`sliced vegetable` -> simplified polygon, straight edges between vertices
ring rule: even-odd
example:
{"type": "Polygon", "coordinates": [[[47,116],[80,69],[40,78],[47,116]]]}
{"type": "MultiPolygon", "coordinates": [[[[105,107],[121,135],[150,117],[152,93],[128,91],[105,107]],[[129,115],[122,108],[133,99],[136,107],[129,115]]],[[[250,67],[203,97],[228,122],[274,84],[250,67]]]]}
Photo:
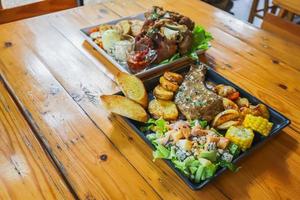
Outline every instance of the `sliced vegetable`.
{"type": "Polygon", "coordinates": [[[228,147],[228,149],[230,153],[231,154],[235,157],[239,155],[241,150],[239,146],[233,143],[230,143],[228,147]]]}
{"type": "Polygon", "coordinates": [[[225,167],[231,171],[233,172],[237,172],[240,168],[241,167],[238,167],[234,164],[233,163],[222,160],[221,159],[219,163],[218,163],[221,167],[225,167]]]}
{"type": "Polygon", "coordinates": [[[213,162],[215,162],[217,157],[217,152],[215,151],[209,151],[203,150],[202,152],[201,150],[199,157],[208,159],[209,160],[213,162]]]}
{"type": "Polygon", "coordinates": [[[156,149],[153,153],[154,160],[158,158],[163,158],[167,159],[168,158],[170,154],[170,150],[169,150],[162,145],[158,144],[156,144],[156,149]]]}
{"type": "Polygon", "coordinates": [[[251,146],[254,136],[254,134],[252,130],[247,128],[241,127],[237,127],[231,126],[227,131],[225,137],[229,139],[232,142],[238,145],[241,149],[245,151],[245,150],[251,146]]]}
{"type": "Polygon", "coordinates": [[[199,166],[196,172],[195,177],[195,182],[198,183],[199,183],[203,174],[204,170],[205,167],[203,166],[199,166]]]}
{"type": "Polygon", "coordinates": [[[254,116],[249,114],[247,114],[244,120],[243,125],[248,128],[250,128],[255,131],[256,131],[264,136],[268,136],[272,128],[273,124],[266,119],[262,117],[258,116],[254,116]]]}

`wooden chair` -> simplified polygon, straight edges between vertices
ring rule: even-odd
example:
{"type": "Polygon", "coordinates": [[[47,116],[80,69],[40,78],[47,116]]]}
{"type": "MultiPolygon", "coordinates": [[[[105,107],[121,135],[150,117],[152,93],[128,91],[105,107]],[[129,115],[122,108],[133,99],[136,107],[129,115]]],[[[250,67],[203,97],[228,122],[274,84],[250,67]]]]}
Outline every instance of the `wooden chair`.
{"type": "Polygon", "coordinates": [[[1,6],[1,0],[0,1],[0,24],[6,23],[22,19],[28,18],[45,14],[61,10],[72,8],[83,5],[83,0],[43,0],[38,2],[25,5],[17,7],[5,9],[4,9],[2,4],[1,6]]]}
{"type": "Polygon", "coordinates": [[[267,31],[271,32],[285,39],[300,45],[300,25],[298,25],[274,15],[270,13],[267,13],[263,19],[262,28],[263,29],[267,31]]]}
{"type": "Polygon", "coordinates": [[[264,0],[264,5],[263,9],[258,9],[259,0],[253,0],[253,1],[250,12],[248,20],[251,23],[253,23],[255,17],[257,17],[263,19],[263,18],[270,8],[272,13],[275,13],[277,8],[275,7],[277,6],[270,6],[270,1],[268,0],[264,0]],[[263,12],[262,14],[260,13],[263,12]]]}

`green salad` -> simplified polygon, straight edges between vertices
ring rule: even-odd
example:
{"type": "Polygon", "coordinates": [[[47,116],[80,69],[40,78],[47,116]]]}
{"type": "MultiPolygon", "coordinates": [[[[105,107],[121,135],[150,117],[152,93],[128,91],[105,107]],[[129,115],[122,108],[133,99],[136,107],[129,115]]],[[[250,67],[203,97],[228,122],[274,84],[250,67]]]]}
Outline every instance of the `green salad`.
{"type": "Polygon", "coordinates": [[[155,148],[153,152],[154,160],[159,159],[166,159],[171,161],[178,170],[179,170],[192,181],[196,183],[199,183],[214,176],[217,170],[222,167],[226,167],[232,171],[237,171],[238,169],[232,162],[235,157],[239,155],[240,149],[236,144],[232,143],[226,138],[215,130],[209,127],[207,122],[202,120],[185,121],[181,120],[171,123],[168,122],[162,119],[149,119],[146,126],[142,127],[142,131],[146,134],[147,139],[151,141],[155,148]]]}

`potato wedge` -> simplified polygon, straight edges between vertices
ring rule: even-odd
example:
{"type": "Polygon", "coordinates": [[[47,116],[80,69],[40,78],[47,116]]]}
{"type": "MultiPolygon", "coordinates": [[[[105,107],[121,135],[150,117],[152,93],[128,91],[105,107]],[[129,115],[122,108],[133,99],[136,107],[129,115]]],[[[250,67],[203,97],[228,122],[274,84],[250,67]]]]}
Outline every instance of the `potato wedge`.
{"type": "Polygon", "coordinates": [[[240,98],[242,97],[239,98],[235,101],[238,106],[241,107],[249,107],[250,105],[249,100],[246,98],[240,98]]]}
{"type": "Polygon", "coordinates": [[[239,116],[239,112],[235,110],[231,109],[227,110],[226,110],[218,114],[214,119],[212,123],[213,128],[214,127],[217,127],[222,124],[224,124],[224,123],[238,118],[239,116]]]}
{"type": "Polygon", "coordinates": [[[175,82],[168,81],[164,76],[161,76],[159,80],[160,83],[162,87],[169,91],[175,92],[176,90],[177,92],[178,87],[179,87],[177,83],[175,82]]]}
{"type": "Polygon", "coordinates": [[[143,83],[140,79],[133,75],[128,74],[124,72],[119,72],[117,75],[116,80],[117,78],[117,82],[125,96],[141,105],[145,108],[147,108],[148,102],[148,96],[145,88],[143,83]]]}
{"type": "Polygon", "coordinates": [[[119,22],[116,24],[117,29],[121,32],[120,33],[124,35],[132,33],[131,32],[131,24],[129,20],[123,20],[119,22]]]}
{"type": "Polygon", "coordinates": [[[179,84],[183,81],[183,76],[179,74],[172,72],[165,72],[163,76],[165,76],[163,77],[169,81],[174,82],[175,82],[179,84]]]}
{"type": "Polygon", "coordinates": [[[233,109],[238,111],[239,109],[238,105],[234,103],[234,102],[229,99],[225,98],[223,98],[223,106],[225,110],[233,109]]]}
{"type": "Polygon", "coordinates": [[[158,85],[154,88],[153,92],[154,96],[158,99],[165,100],[172,100],[174,96],[174,92],[170,91],[169,91],[165,89],[160,85],[158,85]]]}
{"type": "Polygon", "coordinates": [[[131,33],[133,37],[134,35],[134,37],[138,35],[138,33],[139,35],[141,31],[144,23],[144,21],[138,20],[131,20],[131,33]]]}
{"type": "Polygon", "coordinates": [[[105,108],[111,112],[114,113],[127,117],[134,120],[142,122],[146,122],[148,120],[148,116],[145,110],[142,106],[126,97],[117,95],[101,95],[100,98],[105,108]]]}
{"type": "Polygon", "coordinates": [[[216,127],[218,128],[216,129],[225,130],[231,127],[231,126],[235,126],[240,124],[240,121],[236,121],[230,120],[232,121],[228,121],[216,127]]]}
{"type": "Polygon", "coordinates": [[[170,101],[168,101],[155,99],[151,101],[150,101],[148,109],[149,113],[156,119],[161,118],[161,117],[166,120],[176,120],[178,116],[178,111],[176,106],[174,102],[170,101]]]}

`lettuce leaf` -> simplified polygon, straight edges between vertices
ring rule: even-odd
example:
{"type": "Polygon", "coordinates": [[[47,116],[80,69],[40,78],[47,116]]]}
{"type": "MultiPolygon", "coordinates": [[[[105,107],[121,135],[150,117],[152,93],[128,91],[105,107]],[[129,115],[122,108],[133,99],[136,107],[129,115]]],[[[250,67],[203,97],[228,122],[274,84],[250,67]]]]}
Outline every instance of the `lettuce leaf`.
{"type": "Polygon", "coordinates": [[[211,34],[212,33],[207,32],[202,26],[197,25],[194,27],[193,34],[193,43],[191,49],[188,54],[189,57],[195,60],[198,60],[197,51],[198,50],[207,50],[210,46],[209,40],[210,42],[213,38],[211,34]]]}

